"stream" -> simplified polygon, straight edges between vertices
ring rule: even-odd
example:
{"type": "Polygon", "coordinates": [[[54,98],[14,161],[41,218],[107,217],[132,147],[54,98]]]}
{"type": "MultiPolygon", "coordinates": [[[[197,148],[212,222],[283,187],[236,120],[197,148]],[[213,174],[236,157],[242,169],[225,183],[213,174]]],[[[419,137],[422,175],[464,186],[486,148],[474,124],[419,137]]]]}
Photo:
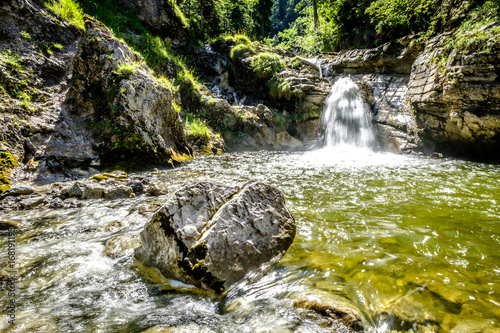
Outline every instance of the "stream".
{"type": "MultiPolygon", "coordinates": [[[[277,186],[284,194],[288,207],[296,219],[297,233],[294,243],[276,267],[265,275],[253,274],[220,296],[173,281],[160,281],[144,277],[135,266],[131,255],[115,259],[103,255],[107,240],[117,235],[136,237],[153,213],[142,207],[166,201],[168,195],[156,198],[142,196],[132,199],[109,201],[102,200],[88,201],[84,207],[70,209],[0,212],[2,219],[18,221],[21,229],[16,239],[17,291],[15,332],[141,332],[152,327],[171,327],[166,332],[332,332],[319,317],[305,315],[293,307],[293,301],[309,294],[340,303],[359,311],[367,322],[366,332],[386,332],[393,330],[479,332],[483,329],[500,329],[500,166],[449,159],[434,159],[372,152],[365,148],[339,146],[303,153],[271,152],[231,153],[220,156],[201,157],[186,166],[171,170],[156,170],[146,176],[166,182],[171,193],[187,181],[195,179],[217,181],[232,185],[241,184],[251,179],[258,179],[277,186]]],[[[0,262],[7,261],[7,237],[0,237],[0,262]]],[[[0,327],[7,328],[6,314],[0,317],[0,327]]],[[[2,296],[0,306],[5,310],[9,300],[2,296]]]]}

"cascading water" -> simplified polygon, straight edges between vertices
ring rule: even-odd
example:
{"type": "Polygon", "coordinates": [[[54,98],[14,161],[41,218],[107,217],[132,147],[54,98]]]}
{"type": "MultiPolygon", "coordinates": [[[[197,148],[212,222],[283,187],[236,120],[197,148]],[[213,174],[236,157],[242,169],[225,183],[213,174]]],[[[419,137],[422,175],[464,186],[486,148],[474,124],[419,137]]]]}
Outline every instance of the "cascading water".
{"type": "Polygon", "coordinates": [[[340,78],[332,87],[329,95],[326,100],[322,117],[322,121],[324,128],[324,144],[325,148],[347,145],[363,148],[368,148],[373,146],[375,140],[374,133],[369,110],[367,106],[360,97],[358,87],[350,78],[340,78]]]}

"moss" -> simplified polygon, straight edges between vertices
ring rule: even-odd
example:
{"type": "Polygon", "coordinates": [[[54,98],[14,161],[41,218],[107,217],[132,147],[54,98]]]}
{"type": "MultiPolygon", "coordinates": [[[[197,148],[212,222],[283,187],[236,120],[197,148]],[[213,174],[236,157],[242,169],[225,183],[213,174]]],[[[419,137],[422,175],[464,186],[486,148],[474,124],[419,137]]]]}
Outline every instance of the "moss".
{"type": "Polygon", "coordinates": [[[172,151],[171,160],[172,160],[174,165],[177,165],[186,163],[192,160],[193,158],[191,155],[183,154],[176,153],[175,151],[172,151]]]}
{"type": "Polygon", "coordinates": [[[7,151],[2,151],[0,154],[0,187],[1,191],[5,191],[6,189],[10,188],[10,181],[9,177],[11,172],[14,167],[18,166],[19,163],[16,157],[7,151]]]}
{"type": "Polygon", "coordinates": [[[114,179],[118,181],[123,181],[121,182],[127,181],[128,175],[126,172],[120,171],[113,171],[109,173],[104,173],[92,176],[90,179],[100,181],[110,179],[114,179]]]}

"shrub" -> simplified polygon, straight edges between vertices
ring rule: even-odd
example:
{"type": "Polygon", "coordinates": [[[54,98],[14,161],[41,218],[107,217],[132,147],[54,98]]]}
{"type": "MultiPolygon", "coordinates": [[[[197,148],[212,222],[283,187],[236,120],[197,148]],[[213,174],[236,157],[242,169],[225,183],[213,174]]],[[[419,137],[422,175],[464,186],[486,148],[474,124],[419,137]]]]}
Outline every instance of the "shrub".
{"type": "Polygon", "coordinates": [[[214,135],[206,125],[204,122],[199,119],[195,118],[194,119],[190,121],[188,117],[186,118],[185,127],[185,133],[188,138],[199,139],[203,141],[207,141],[214,135]]]}
{"type": "Polygon", "coordinates": [[[251,46],[251,40],[246,35],[242,34],[235,34],[233,38],[234,38],[234,40],[237,45],[241,45],[242,44],[251,46]]]}
{"type": "Polygon", "coordinates": [[[500,9],[498,5],[491,1],[486,1],[482,6],[472,11],[469,15],[468,19],[463,22],[454,34],[446,39],[444,45],[443,56],[442,62],[445,62],[450,54],[455,49],[464,54],[469,54],[473,52],[490,51],[493,46],[499,44],[500,38],[500,27],[494,23],[499,20],[500,9]],[[488,28],[485,28],[489,25],[492,25],[488,28]]]}
{"type": "Polygon", "coordinates": [[[255,53],[255,49],[250,45],[244,44],[239,44],[232,48],[230,53],[230,57],[231,59],[240,58],[245,58],[255,53]]]}
{"type": "Polygon", "coordinates": [[[250,65],[252,69],[258,78],[265,79],[270,79],[277,73],[283,70],[286,66],[285,62],[281,58],[279,55],[273,53],[267,52],[262,52],[253,57],[252,57],[250,65]]]}

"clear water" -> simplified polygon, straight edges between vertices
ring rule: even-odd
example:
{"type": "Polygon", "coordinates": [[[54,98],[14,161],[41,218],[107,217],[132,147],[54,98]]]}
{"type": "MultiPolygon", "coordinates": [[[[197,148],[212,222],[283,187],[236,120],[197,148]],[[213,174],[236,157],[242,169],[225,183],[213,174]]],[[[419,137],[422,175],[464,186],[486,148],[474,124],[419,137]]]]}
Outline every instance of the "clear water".
{"type": "MultiPolygon", "coordinates": [[[[250,179],[259,179],[275,185],[284,193],[289,209],[296,218],[297,234],[293,246],[270,273],[245,280],[221,296],[205,293],[178,283],[153,283],[140,273],[130,258],[111,259],[103,255],[106,241],[116,235],[137,235],[152,213],[140,213],[140,206],[164,201],[168,197],[152,198],[142,197],[121,201],[97,201],[78,209],[15,212],[0,212],[0,217],[20,222],[22,230],[17,239],[18,257],[17,314],[15,332],[141,332],[153,326],[172,327],[174,332],[332,332],[319,318],[303,314],[293,307],[293,301],[306,295],[314,295],[344,303],[361,312],[368,324],[367,332],[405,331],[470,332],[497,332],[500,328],[500,166],[445,159],[437,160],[388,154],[377,154],[364,149],[339,147],[307,153],[264,152],[229,154],[198,159],[187,166],[174,170],[153,172],[150,177],[165,181],[171,192],[190,179],[211,180],[238,185],[250,179]],[[104,227],[114,221],[121,221],[120,225],[110,228],[104,227]]],[[[6,260],[6,238],[0,236],[0,263],[6,260]]],[[[2,293],[0,307],[6,310],[7,298],[2,293]]],[[[0,328],[6,328],[7,318],[0,316],[0,328]]]]}
{"type": "Polygon", "coordinates": [[[360,96],[358,87],[348,76],[337,80],[333,86],[325,102],[325,106],[322,115],[322,123],[324,127],[324,147],[334,147],[340,145],[352,145],[358,147],[370,147],[374,145],[375,141],[374,131],[371,120],[371,115],[369,107],[360,96]]]}

